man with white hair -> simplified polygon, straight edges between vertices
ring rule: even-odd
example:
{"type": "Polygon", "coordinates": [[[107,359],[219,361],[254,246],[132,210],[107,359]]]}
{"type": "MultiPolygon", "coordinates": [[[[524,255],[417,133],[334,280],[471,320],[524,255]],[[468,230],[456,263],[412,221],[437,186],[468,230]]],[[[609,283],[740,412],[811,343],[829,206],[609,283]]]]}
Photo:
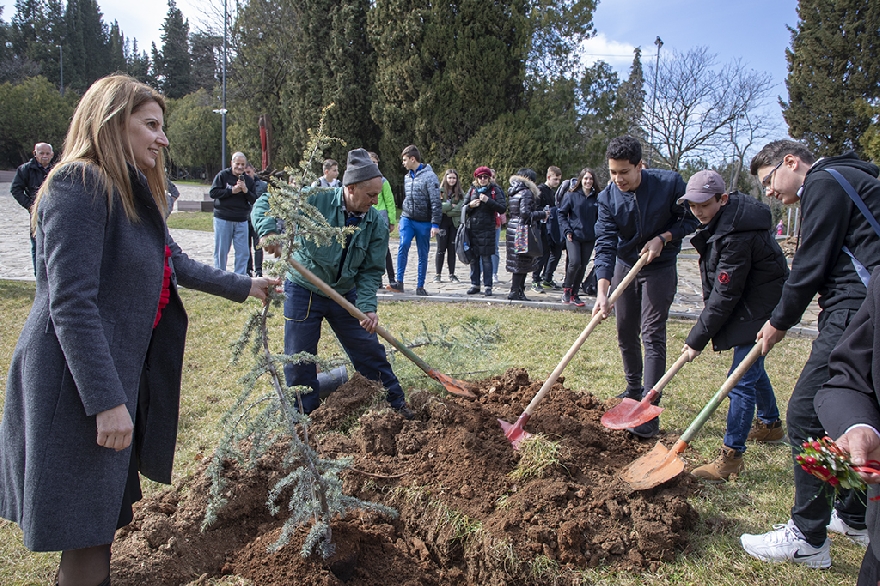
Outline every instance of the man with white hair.
{"type": "Polygon", "coordinates": [[[231,159],[231,167],[223,170],[215,177],[209,194],[214,201],[213,223],[214,229],[214,267],[225,271],[230,246],[234,247],[234,273],[246,275],[248,262],[250,260],[248,219],[253,205],[257,198],[254,180],[246,174],[247,159],[242,152],[235,152],[231,159]]]}
{"type": "MultiPolygon", "coordinates": [[[[18,203],[30,212],[35,200],[38,191],[51,169],[54,153],[51,144],[41,142],[36,144],[30,161],[18,167],[10,189],[11,193],[18,203]]],[[[30,234],[32,263],[35,271],[35,259],[36,253],[34,236],[30,234]]]]}

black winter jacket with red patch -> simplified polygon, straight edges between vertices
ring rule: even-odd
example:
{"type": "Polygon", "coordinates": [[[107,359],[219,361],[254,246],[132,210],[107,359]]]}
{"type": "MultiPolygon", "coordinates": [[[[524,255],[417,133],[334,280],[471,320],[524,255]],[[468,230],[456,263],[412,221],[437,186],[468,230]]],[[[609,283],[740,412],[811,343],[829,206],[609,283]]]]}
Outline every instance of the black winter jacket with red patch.
{"type": "Polygon", "coordinates": [[[735,346],[754,342],[757,333],[769,317],[780,298],[789,271],[785,257],[771,233],[772,215],[768,206],[738,192],[732,192],[727,203],[706,226],[702,226],[691,239],[691,243],[700,255],[700,267],[705,307],[686,340],[686,344],[695,350],[703,350],[711,338],[716,351],[727,350],[735,346]]]}

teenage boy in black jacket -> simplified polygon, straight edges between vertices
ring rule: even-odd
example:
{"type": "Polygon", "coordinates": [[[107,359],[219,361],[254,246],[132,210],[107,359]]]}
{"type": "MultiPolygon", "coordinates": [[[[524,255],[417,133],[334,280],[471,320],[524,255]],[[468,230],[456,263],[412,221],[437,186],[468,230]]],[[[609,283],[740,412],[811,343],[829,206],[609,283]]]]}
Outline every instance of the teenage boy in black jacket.
{"type": "MultiPolygon", "coordinates": [[[[685,192],[685,184],[678,172],[641,168],[642,152],[638,138],[623,136],[611,140],[606,152],[612,183],[599,193],[594,265],[598,282],[593,316],[600,312],[607,316],[611,309],[607,299],[612,287],[616,287],[643,253],[648,253],[648,264],[619,298],[615,306],[618,338],[627,385],[626,389],[620,396],[638,400],[659,381],[666,370],[666,324],[677,286],[676,262],[683,238],[695,230],[699,222],[678,201],[685,192]],[[644,362],[642,356],[642,343],[645,349],[644,362]]],[[[655,418],[628,431],[645,439],[659,434],[659,418],[655,418]]]]}
{"type": "MultiPolygon", "coordinates": [[[[789,441],[795,457],[807,437],[821,437],[826,433],[813,404],[817,391],[829,378],[828,357],[865,299],[867,291],[858,270],[868,273],[880,264],[880,240],[867,219],[830,171],[836,171],[851,185],[874,218],[880,218],[880,184],[877,166],[860,161],[853,153],[818,160],[802,145],[788,139],[767,144],[751,161],[751,173],[759,178],[768,195],[788,204],[801,203],[801,244],[792,261],[791,274],[784,287],[782,297],[771,317],[758,334],[765,354],[785,336],[787,330],[796,325],[814,296],[819,293],[818,336],[790,398],[786,417],[789,441]]],[[[793,461],[795,494],[790,521],[775,530],[759,535],[743,534],[741,541],[747,553],[766,561],[788,560],[819,568],[829,567],[831,563],[828,530],[844,533],[856,541],[867,543],[864,496],[851,491],[841,492],[835,504],[827,484],[803,470],[793,461]]]]}
{"type": "MultiPolygon", "coordinates": [[[[880,328],[876,327],[880,308],[880,270],[875,270],[871,278],[866,299],[832,353],[828,365],[831,378],[816,394],[814,404],[820,420],[831,437],[837,438],[838,445],[849,452],[854,465],[864,465],[870,460],[880,460],[880,328]]],[[[861,473],[862,478],[869,484],[866,521],[871,544],[867,549],[858,578],[857,586],[876,586],[880,581],[880,505],[879,474],[861,473]]]]}
{"type": "MultiPolygon", "coordinates": [[[[734,350],[730,374],[739,365],[755,344],[755,337],[778,303],[789,269],[782,251],[771,233],[773,223],[770,208],[749,196],[737,192],[727,193],[722,177],[713,170],[704,170],[692,175],[682,200],[701,224],[690,242],[698,252],[705,307],[689,334],[683,350],[691,361],[698,356],[711,339],[715,351],[734,350]]],[[[741,472],[744,466],[743,457],[756,407],[759,421],[775,433],[775,439],[782,439],[783,434],[774,392],[761,356],[731,391],[724,444],[717,460],[693,470],[692,475],[711,481],[722,481],[741,472]]]]}

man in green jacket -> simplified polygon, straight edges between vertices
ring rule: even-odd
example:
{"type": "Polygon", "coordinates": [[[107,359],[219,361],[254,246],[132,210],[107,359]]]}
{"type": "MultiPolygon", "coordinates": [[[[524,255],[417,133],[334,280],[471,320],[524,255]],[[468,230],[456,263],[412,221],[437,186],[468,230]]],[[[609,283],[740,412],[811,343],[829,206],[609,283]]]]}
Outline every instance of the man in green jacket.
{"type": "MultiPolygon", "coordinates": [[[[376,291],[380,287],[388,243],[388,227],[373,207],[382,188],[382,177],[377,166],[364,149],[356,149],[348,153],[348,161],[341,188],[316,190],[308,196],[308,202],[316,207],[333,227],[355,226],[359,229],[349,238],[345,247],[335,240],[326,245],[319,245],[301,236],[297,239],[301,246],[294,254],[294,258],[366,314],[367,318],[360,322],[294,270],[290,272],[285,283],[285,332],[284,353],[290,356],[305,351],[316,356],[323,320],[327,320],[356,370],[369,379],[381,381],[387,391],[389,404],[404,417],[411,420],[413,414],[406,405],[403,391],[387,359],[384,347],[379,343],[376,333],[378,323],[376,291]]],[[[313,363],[287,365],[284,370],[287,384],[311,387],[315,391],[302,396],[302,410],[308,414],[319,406],[317,371],[313,363]]],[[[266,215],[269,209],[267,193],[257,201],[252,212],[252,221],[263,245],[264,237],[278,232],[275,219],[266,215]]],[[[265,245],[264,250],[270,254],[278,252],[277,246],[265,245]]]]}

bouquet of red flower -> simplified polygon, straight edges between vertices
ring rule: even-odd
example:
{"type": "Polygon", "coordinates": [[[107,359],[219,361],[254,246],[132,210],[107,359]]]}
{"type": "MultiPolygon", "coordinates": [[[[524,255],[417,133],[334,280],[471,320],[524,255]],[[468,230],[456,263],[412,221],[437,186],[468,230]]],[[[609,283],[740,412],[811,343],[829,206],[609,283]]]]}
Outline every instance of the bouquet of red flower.
{"type": "MultiPolygon", "coordinates": [[[[866,484],[859,475],[858,472],[880,474],[880,462],[873,460],[868,461],[865,466],[853,466],[849,454],[840,448],[831,438],[827,436],[819,440],[809,439],[802,444],[803,452],[796,457],[796,461],[805,471],[830,484],[836,489],[854,489],[866,491],[866,484]]],[[[876,500],[880,497],[875,497],[870,500],[876,500]]]]}

